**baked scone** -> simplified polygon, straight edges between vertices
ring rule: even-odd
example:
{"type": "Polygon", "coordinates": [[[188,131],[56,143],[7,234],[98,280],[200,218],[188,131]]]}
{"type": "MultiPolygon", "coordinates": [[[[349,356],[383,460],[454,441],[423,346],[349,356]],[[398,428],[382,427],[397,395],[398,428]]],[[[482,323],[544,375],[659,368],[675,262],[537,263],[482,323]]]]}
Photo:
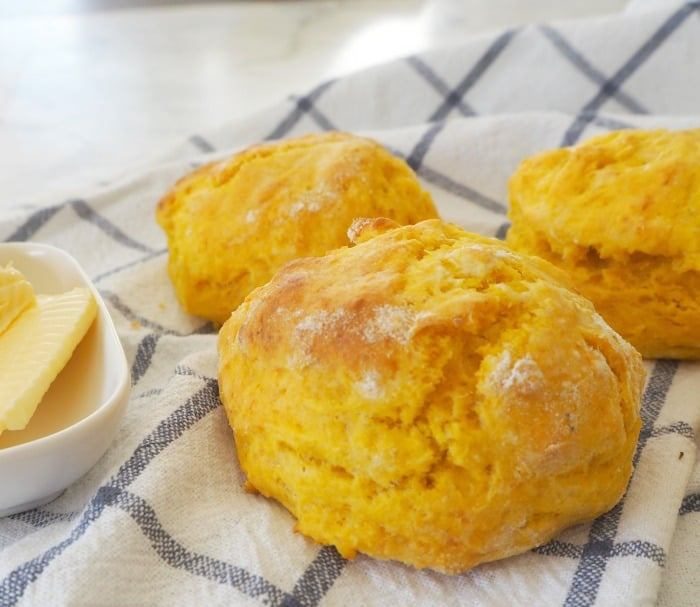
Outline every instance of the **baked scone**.
{"type": "Polygon", "coordinates": [[[621,498],[631,473],[633,453],[640,426],[639,405],[644,373],[639,354],[606,325],[590,303],[566,287],[567,276],[543,260],[514,253],[497,240],[478,236],[435,219],[395,229],[388,219],[357,221],[350,232],[357,245],[289,263],[267,284],[253,292],[222,327],[219,339],[219,389],[234,435],[239,460],[251,488],[282,503],[298,519],[297,530],[321,543],[335,545],[346,558],[358,552],[446,572],[460,572],[480,563],[515,554],[545,542],[565,527],[601,515],[621,498]]]}
{"type": "Polygon", "coordinates": [[[422,187],[408,165],[371,140],[342,133],[327,133],[253,147],[224,161],[207,165],[180,180],[158,205],[157,220],[166,232],[169,250],[169,273],[182,306],[190,313],[222,324],[251,290],[267,282],[284,263],[297,257],[323,254],[346,243],[346,231],[355,217],[387,216],[403,225],[438,216],[430,196],[422,187]]]}
{"type": "Polygon", "coordinates": [[[615,132],[596,137],[576,147],[552,150],[525,160],[510,180],[510,215],[512,222],[506,242],[516,250],[543,257],[567,272],[580,292],[594,303],[597,310],[615,330],[632,343],[645,357],[700,358],[700,129],[687,131],[671,132],[663,130],[615,132]]]}

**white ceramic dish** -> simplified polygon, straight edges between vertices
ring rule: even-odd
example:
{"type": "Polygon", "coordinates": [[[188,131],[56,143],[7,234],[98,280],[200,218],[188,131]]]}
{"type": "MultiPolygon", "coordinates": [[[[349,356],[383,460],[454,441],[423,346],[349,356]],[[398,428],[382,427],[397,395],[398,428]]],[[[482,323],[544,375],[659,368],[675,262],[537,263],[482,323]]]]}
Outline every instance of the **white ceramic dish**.
{"type": "Polygon", "coordinates": [[[99,294],[77,262],[65,252],[52,246],[34,243],[0,243],[0,266],[12,261],[14,266],[27,277],[38,294],[60,293],[79,286],[91,288],[98,306],[97,316],[85,337],[76,349],[70,361],[52,384],[27,427],[20,431],[0,433],[0,517],[39,506],[57,497],[64,489],[84,475],[104,453],[114,437],[125,412],[130,390],[130,376],[124,352],[106,307],[99,294]]]}

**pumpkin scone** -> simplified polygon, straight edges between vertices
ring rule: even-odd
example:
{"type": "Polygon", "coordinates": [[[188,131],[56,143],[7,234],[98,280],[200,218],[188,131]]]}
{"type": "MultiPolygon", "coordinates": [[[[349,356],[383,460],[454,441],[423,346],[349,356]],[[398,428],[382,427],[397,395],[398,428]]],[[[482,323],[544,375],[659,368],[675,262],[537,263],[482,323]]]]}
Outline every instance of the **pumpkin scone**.
{"type": "Polygon", "coordinates": [[[545,258],[567,272],[578,290],[592,301],[599,313],[646,357],[700,358],[700,129],[686,131],[636,130],[615,132],[593,138],[579,146],[549,151],[524,160],[510,180],[510,215],[512,222],[506,242],[516,250],[545,258]]]}
{"type": "Polygon", "coordinates": [[[301,256],[321,255],[346,243],[346,231],[354,218],[361,216],[387,216],[403,225],[438,216],[432,201],[408,165],[371,140],[342,133],[328,133],[255,146],[224,161],[206,165],[180,180],[157,206],[157,220],[167,234],[169,253],[169,273],[179,300],[186,311],[222,324],[251,290],[267,282],[284,263],[301,256]]]}
{"type": "Polygon", "coordinates": [[[614,506],[626,489],[640,425],[639,405],[644,376],[640,355],[604,322],[589,302],[568,288],[566,275],[543,260],[512,252],[499,241],[472,234],[436,219],[401,227],[386,219],[356,220],[349,233],[355,244],[318,257],[290,261],[269,283],[251,293],[220,330],[219,391],[235,436],[238,458],[250,488],[279,501],[297,518],[297,530],[321,543],[335,545],[346,558],[358,552],[445,572],[460,572],[478,564],[516,554],[544,543],[568,526],[594,518],[614,506]]]}

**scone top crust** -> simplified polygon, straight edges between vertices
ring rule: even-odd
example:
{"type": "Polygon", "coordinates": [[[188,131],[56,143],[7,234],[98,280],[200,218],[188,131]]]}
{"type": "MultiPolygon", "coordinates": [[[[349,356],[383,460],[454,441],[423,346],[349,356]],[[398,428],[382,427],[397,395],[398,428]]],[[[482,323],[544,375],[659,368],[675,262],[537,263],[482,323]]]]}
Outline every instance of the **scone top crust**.
{"type": "Polygon", "coordinates": [[[446,324],[450,327],[470,327],[474,335],[494,321],[493,313],[479,314],[494,307],[493,298],[484,296],[483,291],[498,287],[489,283],[524,280],[519,272],[526,271],[526,280],[571,286],[565,274],[549,264],[534,257],[526,259],[511,252],[499,241],[466,232],[458,227],[435,220],[399,229],[398,224],[386,218],[359,218],[348,228],[348,237],[357,245],[382,237],[368,246],[342,248],[323,257],[297,259],[285,265],[277,275],[243,304],[236,318],[243,321],[237,334],[237,343],[244,351],[253,347],[267,356],[286,355],[290,366],[301,369],[311,366],[342,367],[357,373],[368,367],[379,371],[393,365],[391,351],[401,351],[421,330],[446,324]]]}
{"type": "Polygon", "coordinates": [[[421,186],[409,166],[372,140],[343,133],[326,133],[255,146],[224,161],[206,165],[181,180],[160,202],[157,209],[157,220],[167,233],[170,253],[169,270],[179,298],[187,311],[222,323],[252,289],[265,283],[286,262],[301,256],[319,255],[346,243],[346,230],[354,218],[360,216],[387,216],[404,225],[437,216],[431,197],[421,186]]]}
{"type": "Polygon", "coordinates": [[[548,151],[524,160],[510,181],[511,215],[513,220],[545,235],[556,254],[566,257],[582,247],[592,247],[601,258],[619,258],[639,253],[670,258],[683,258],[678,270],[700,269],[700,129],[674,132],[663,130],[623,130],[595,137],[578,146],[548,151]]]}
{"type": "MultiPolygon", "coordinates": [[[[195,194],[199,191],[208,191],[213,188],[219,188],[235,180],[239,172],[251,164],[279,157],[277,163],[270,165],[267,172],[282,181],[286,173],[291,173],[301,164],[305,165],[310,153],[314,155],[314,167],[304,166],[304,177],[312,183],[341,183],[350,171],[359,167],[345,166],[345,171],[337,172],[337,164],[346,160],[359,150],[370,150],[383,149],[375,141],[342,132],[331,132],[319,134],[311,134],[288,140],[254,145],[224,160],[203,165],[178,181],[175,188],[158,202],[157,216],[163,227],[167,227],[168,222],[179,209],[179,193],[195,194]],[[290,164],[278,176],[273,169],[280,165],[290,164]],[[311,168],[313,175],[309,174],[311,168]]],[[[298,213],[304,210],[317,211],[315,203],[320,205],[325,194],[331,196],[331,192],[314,191],[303,200],[288,199],[286,206],[291,213],[298,213]],[[311,209],[301,208],[303,203],[310,203],[311,209]]],[[[252,204],[241,204],[226,211],[245,215],[250,211],[256,212],[260,210],[252,204]]],[[[275,190],[275,179],[261,184],[262,190],[275,190]]],[[[251,197],[253,202],[260,202],[255,198],[251,197]]]]}
{"type": "Polygon", "coordinates": [[[639,400],[644,374],[639,355],[601,320],[588,302],[568,289],[565,275],[543,260],[514,253],[499,242],[435,220],[393,229],[390,221],[380,219],[357,221],[349,231],[357,245],[287,264],[268,284],[253,292],[224,325],[219,338],[221,395],[236,438],[238,457],[252,487],[282,502],[298,518],[298,530],[351,556],[357,551],[445,571],[461,571],[478,563],[513,554],[543,542],[565,526],[591,518],[612,507],[625,489],[639,426],[639,400]]]}

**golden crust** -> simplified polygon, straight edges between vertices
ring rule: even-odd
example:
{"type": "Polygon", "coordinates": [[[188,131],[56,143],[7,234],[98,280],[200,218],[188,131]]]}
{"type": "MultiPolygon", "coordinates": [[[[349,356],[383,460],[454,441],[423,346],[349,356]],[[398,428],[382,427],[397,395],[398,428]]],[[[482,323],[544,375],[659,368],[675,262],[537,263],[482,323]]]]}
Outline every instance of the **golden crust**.
{"type": "Polygon", "coordinates": [[[686,131],[620,131],[596,137],[576,147],[552,150],[525,160],[510,181],[510,216],[513,221],[506,240],[514,249],[543,257],[567,272],[579,290],[592,301],[606,320],[647,357],[700,358],[700,129],[686,131]]]}
{"type": "Polygon", "coordinates": [[[286,262],[297,257],[322,254],[346,243],[346,230],[356,216],[387,216],[401,224],[414,223],[423,219],[438,217],[430,196],[424,191],[408,165],[371,140],[342,133],[327,133],[253,147],[224,161],[203,166],[178,182],[158,204],[156,218],[167,234],[170,253],[169,273],[180,302],[188,312],[222,323],[252,289],[265,283],[286,262]]]}
{"type": "Polygon", "coordinates": [[[644,374],[639,354],[604,323],[588,301],[566,288],[567,276],[546,262],[512,252],[501,243],[435,220],[393,229],[387,221],[356,222],[351,231],[358,245],[287,264],[269,283],[253,292],[224,325],[219,336],[219,390],[235,435],[238,457],[249,483],[264,495],[279,500],[298,520],[297,530],[320,542],[335,545],[346,558],[358,552],[448,572],[460,572],[477,564],[518,553],[545,542],[567,526],[598,516],[619,501],[631,473],[632,456],[640,426],[639,403],[644,374]]]}

